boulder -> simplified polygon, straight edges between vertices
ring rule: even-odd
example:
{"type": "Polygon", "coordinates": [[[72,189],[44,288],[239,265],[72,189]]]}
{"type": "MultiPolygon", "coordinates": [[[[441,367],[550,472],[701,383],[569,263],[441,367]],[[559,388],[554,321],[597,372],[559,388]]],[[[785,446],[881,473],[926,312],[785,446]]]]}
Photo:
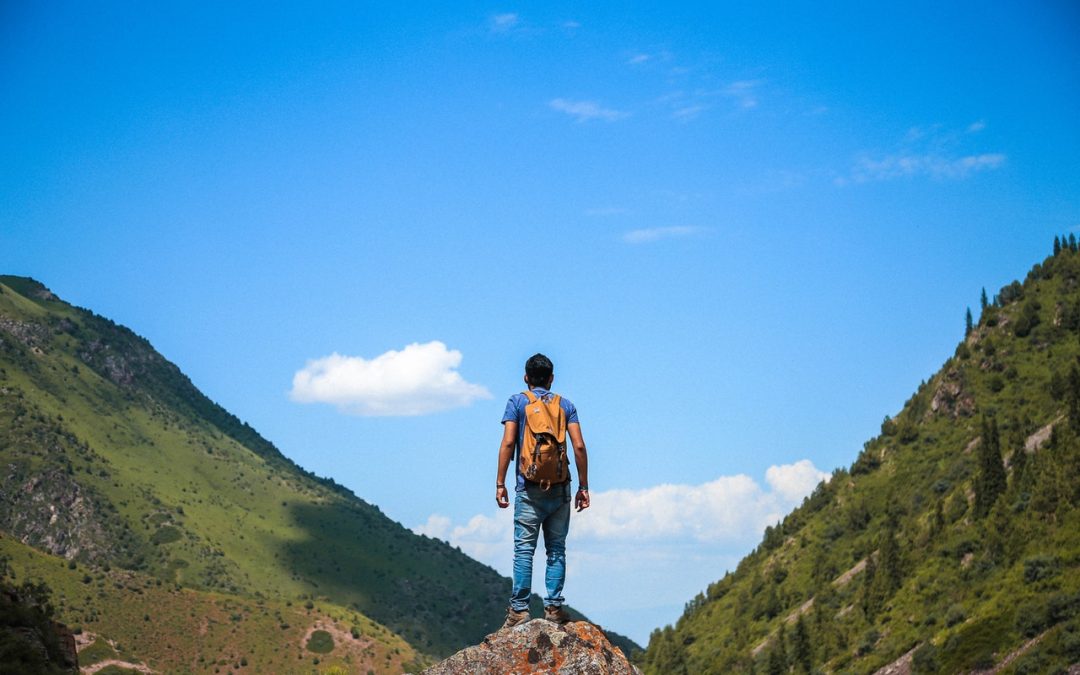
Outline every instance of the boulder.
{"type": "Polygon", "coordinates": [[[641,671],[631,664],[620,649],[612,645],[601,628],[587,621],[576,621],[561,625],[542,619],[535,619],[514,627],[500,630],[488,636],[479,644],[462,650],[443,661],[423,671],[422,675],[520,675],[543,674],[607,675],[640,675],[641,671]]]}

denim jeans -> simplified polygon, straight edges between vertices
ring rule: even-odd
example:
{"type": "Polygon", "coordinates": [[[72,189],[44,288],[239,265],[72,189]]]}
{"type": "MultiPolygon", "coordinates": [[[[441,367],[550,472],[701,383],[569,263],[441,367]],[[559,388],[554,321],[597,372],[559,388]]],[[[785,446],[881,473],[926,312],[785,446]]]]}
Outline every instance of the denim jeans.
{"type": "Polygon", "coordinates": [[[546,553],[546,569],[545,578],[546,592],[545,605],[561,606],[564,601],[562,594],[565,578],[565,541],[568,533],[571,505],[570,482],[552,486],[546,491],[536,484],[526,483],[525,489],[516,492],[514,511],[514,545],[513,582],[510,606],[516,611],[528,610],[531,594],[533,558],[539,534],[543,530],[546,553]]]}

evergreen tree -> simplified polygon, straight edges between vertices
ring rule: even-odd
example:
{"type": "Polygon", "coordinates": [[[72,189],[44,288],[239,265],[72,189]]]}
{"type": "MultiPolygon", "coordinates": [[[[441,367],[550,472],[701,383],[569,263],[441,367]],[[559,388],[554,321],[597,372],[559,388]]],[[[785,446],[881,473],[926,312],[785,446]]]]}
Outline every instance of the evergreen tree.
{"type": "Polygon", "coordinates": [[[980,302],[981,310],[984,311],[988,308],[988,299],[985,287],[983,287],[981,293],[980,302]]]}
{"type": "Polygon", "coordinates": [[[883,534],[879,550],[880,564],[877,573],[877,581],[880,585],[880,592],[883,598],[891,597],[900,587],[902,583],[902,574],[900,552],[896,539],[896,521],[890,518],[883,534]]]}
{"type": "Polygon", "coordinates": [[[973,317],[970,308],[967,308],[966,312],[965,323],[965,337],[969,336],[973,329],[973,317]]]}
{"type": "Polygon", "coordinates": [[[1070,233],[1068,238],[1069,242],[1069,247],[1070,251],[1075,252],[1077,251],[1077,241],[1076,237],[1074,233],[1070,233]]]}
{"type": "Polygon", "coordinates": [[[1000,450],[1000,436],[995,418],[990,418],[983,421],[981,442],[979,443],[978,470],[975,481],[975,505],[974,514],[977,518],[986,517],[995,502],[1007,487],[1007,481],[1000,450]]]}
{"type": "Polygon", "coordinates": [[[807,674],[811,673],[813,668],[813,659],[812,648],[807,627],[804,620],[803,616],[800,614],[796,622],[792,638],[792,651],[791,658],[796,668],[801,672],[807,674]]]}
{"type": "Polygon", "coordinates": [[[1080,368],[1073,364],[1068,377],[1068,382],[1066,390],[1066,399],[1069,423],[1070,427],[1074,433],[1080,434],[1080,368]]]}
{"type": "Polygon", "coordinates": [[[872,623],[873,619],[880,607],[880,603],[877,593],[877,584],[875,583],[877,575],[877,567],[873,553],[867,557],[867,560],[863,574],[863,584],[861,588],[861,596],[860,600],[863,611],[867,621],[872,623]]]}
{"type": "Polygon", "coordinates": [[[1061,249],[1061,244],[1059,238],[1055,236],[1053,244],[1053,253],[1056,257],[1060,253],[1061,249]]]}

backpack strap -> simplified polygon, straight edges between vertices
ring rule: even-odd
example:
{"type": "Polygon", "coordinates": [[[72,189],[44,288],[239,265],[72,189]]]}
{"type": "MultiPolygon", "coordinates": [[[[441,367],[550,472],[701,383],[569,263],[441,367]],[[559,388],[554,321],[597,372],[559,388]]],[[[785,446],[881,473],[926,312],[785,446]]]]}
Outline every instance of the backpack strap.
{"type": "Polygon", "coordinates": [[[526,397],[529,403],[535,403],[538,399],[535,394],[533,394],[531,390],[527,389],[523,393],[526,397]]]}

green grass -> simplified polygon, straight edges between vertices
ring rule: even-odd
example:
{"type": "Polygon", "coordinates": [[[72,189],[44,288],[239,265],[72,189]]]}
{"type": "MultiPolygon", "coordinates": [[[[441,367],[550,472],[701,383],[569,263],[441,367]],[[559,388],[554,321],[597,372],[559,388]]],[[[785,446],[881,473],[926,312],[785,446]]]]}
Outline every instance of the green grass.
{"type": "Polygon", "coordinates": [[[327,654],[333,651],[334,647],[334,641],[330,633],[324,630],[316,630],[311,634],[306,646],[307,650],[313,652],[321,654],[327,654]]]}

